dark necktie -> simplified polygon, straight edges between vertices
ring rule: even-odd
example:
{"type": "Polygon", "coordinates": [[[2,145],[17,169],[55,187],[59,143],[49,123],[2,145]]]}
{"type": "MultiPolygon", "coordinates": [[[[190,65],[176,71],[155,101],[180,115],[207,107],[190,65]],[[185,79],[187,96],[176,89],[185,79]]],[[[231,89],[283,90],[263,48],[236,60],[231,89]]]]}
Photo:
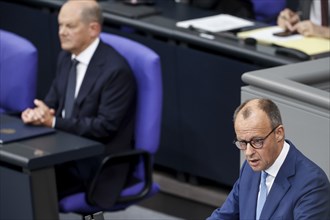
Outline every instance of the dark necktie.
{"type": "Polygon", "coordinates": [[[65,118],[70,118],[72,113],[73,108],[75,99],[76,78],[76,67],[79,62],[75,59],[73,59],[71,63],[71,66],[69,74],[67,86],[66,91],[65,104],[64,109],[65,107],[65,118]]]}
{"type": "Polygon", "coordinates": [[[328,0],[321,0],[321,12],[322,26],[327,26],[329,25],[328,14],[329,16],[328,7],[329,7],[328,4],[328,0]]]}
{"type": "Polygon", "coordinates": [[[267,193],[266,179],[268,174],[266,172],[262,171],[261,177],[260,188],[260,193],[257,204],[256,215],[256,219],[258,220],[260,217],[261,212],[263,208],[265,201],[266,201],[267,193]]]}

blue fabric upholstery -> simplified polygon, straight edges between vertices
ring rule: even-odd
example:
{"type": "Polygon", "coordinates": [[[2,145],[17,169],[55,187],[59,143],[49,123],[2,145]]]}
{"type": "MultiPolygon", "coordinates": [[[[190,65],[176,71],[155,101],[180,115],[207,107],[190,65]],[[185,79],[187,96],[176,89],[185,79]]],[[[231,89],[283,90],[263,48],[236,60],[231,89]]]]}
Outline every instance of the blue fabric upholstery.
{"type": "MultiPolygon", "coordinates": [[[[104,42],[112,46],[126,59],[132,70],[136,80],[137,86],[137,102],[135,130],[135,151],[147,152],[148,156],[152,159],[158,148],[160,136],[160,129],[162,105],[162,85],[160,59],[156,53],[145,46],[139,43],[123,37],[106,33],[102,33],[101,38],[104,42]]],[[[62,199],[59,203],[60,212],[73,212],[83,214],[91,214],[100,211],[114,211],[124,209],[142,199],[153,195],[159,191],[159,187],[157,183],[152,182],[147,192],[137,199],[129,199],[124,202],[119,202],[113,207],[102,208],[88,204],[89,195],[84,192],[71,195],[62,199]]],[[[121,197],[133,196],[140,194],[145,188],[148,183],[147,178],[148,175],[151,181],[152,169],[145,169],[145,161],[141,160],[137,165],[134,174],[135,178],[140,181],[122,190],[121,197]]],[[[109,186],[109,193],[111,193],[111,186],[109,186]]],[[[151,160],[150,167],[153,164],[151,160]]]]}
{"type": "MultiPolygon", "coordinates": [[[[101,211],[115,211],[122,210],[126,208],[130,205],[134,204],[134,202],[130,203],[119,203],[112,207],[105,210],[99,207],[88,204],[85,193],[82,192],[63,198],[60,203],[60,208],[61,212],[66,212],[64,213],[73,212],[81,214],[90,214],[95,213],[101,211]]],[[[135,185],[126,189],[124,189],[122,195],[124,194],[128,195],[132,194],[132,188],[141,189],[143,184],[144,183],[139,183],[135,185]]],[[[153,184],[150,192],[147,197],[149,197],[153,195],[159,191],[159,187],[158,184],[153,184]]],[[[108,188],[111,189],[111,186],[108,188]]]]}
{"type": "Polygon", "coordinates": [[[252,4],[253,4],[253,8],[256,20],[259,21],[274,25],[276,25],[278,15],[286,6],[286,0],[251,0],[252,4]]]}
{"type": "Polygon", "coordinates": [[[0,29],[0,113],[15,113],[20,112],[29,107],[33,107],[33,101],[35,98],[36,93],[37,71],[38,56],[36,47],[26,39],[13,33],[0,29]]]}

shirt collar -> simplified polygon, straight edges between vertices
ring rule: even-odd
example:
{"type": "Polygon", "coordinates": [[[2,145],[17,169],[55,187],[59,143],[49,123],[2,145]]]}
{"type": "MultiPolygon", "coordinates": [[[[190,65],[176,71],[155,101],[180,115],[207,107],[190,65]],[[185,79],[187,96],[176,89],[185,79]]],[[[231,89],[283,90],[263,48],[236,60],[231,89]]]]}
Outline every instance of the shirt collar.
{"type": "Polygon", "coordinates": [[[81,63],[87,65],[88,65],[98,45],[100,41],[99,37],[98,39],[97,37],[88,47],[77,56],[76,57],[73,53],[71,58],[74,59],[78,60],[80,64],[81,63]]]}
{"type": "Polygon", "coordinates": [[[264,171],[266,172],[270,175],[275,178],[283,163],[289,151],[290,147],[290,145],[286,142],[284,142],[284,145],[281,151],[281,152],[271,167],[264,171]]]}

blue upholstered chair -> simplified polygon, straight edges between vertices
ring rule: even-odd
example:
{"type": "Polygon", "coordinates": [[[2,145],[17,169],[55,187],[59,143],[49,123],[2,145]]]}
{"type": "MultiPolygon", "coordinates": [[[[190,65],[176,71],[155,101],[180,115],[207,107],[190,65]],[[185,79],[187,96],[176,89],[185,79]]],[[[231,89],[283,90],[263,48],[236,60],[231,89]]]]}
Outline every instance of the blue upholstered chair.
{"type": "Polygon", "coordinates": [[[30,42],[24,38],[13,33],[0,29],[0,113],[18,113],[27,108],[33,106],[33,101],[36,94],[37,70],[38,57],[36,47],[30,42]]]}
{"type": "MultiPolygon", "coordinates": [[[[99,171],[96,175],[92,185],[87,193],[84,192],[71,195],[62,199],[59,203],[60,212],[65,213],[71,212],[85,215],[89,215],[101,211],[112,211],[121,210],[147,197],[149,197],[159,191],[159,185],[152,181],[152,174],[153,156],[156,152],[159,144],[162,102],[162,86],[160,60],[157,54],[142,44],[133,41],[126,38],[106,33],[102,33],[101,38],[104,42],[114,47],[127,60],[133,71],[137,85],[137,105],[135,135],[135,149],[131,151],[115,155],[110,155],[104,162],[99,171]],[[135,179],[139,180],[135,184],[123,189],[120,198],[117,199],[115,206],[103,208],[93,205],[93,191],[101,181],[98,178],[100,173],[105,172],[108,166],[118,163],[135,161],[138,160],[134,174],[135,179]]],[[[109,194],[111,194],[111,186],[109,186],[109,194]]]]}

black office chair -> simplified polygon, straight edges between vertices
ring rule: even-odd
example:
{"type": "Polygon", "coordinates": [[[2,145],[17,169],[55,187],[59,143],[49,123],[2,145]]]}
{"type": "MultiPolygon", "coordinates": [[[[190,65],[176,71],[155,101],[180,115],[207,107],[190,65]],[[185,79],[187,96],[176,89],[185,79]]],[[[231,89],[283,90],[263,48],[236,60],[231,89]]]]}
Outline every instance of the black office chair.
{"type": "MultiPolygon", "coordinates": [[[[62,199],[59,203],[60,211],[64,213],[72,212],[84,215],[89,215],[101,211],[112,211],[121,210],[135,203],[153,195],[159,191],[159,185],[152,181],[152,172],[153,156],[156,152],[159,144],[162,102],[162,85],[160,60],[158,55],[144,45],[122,37],[106,33],[102,33],[101,38],[105,43],[109,44],[117,50],[121,55],[125,57],[133,71],[137,85],[137,105],[135,135],[135,149],[124,153],[111,155],[106,158],[96,175],[92,184],[88,192],[83,192],[68,196],[62,199]],[[111,207],[99,207],[93,201],[93,191],[102,183],[99,178],[106,172],[108,167],[118,163],[135,161],[139,160],[135,168],[134,178],[139,180],[135,184],[123,189],[115,205],[111,207]]],[[[109,194],[111,194],[111,186],[109,186],[109,194]]]]}

